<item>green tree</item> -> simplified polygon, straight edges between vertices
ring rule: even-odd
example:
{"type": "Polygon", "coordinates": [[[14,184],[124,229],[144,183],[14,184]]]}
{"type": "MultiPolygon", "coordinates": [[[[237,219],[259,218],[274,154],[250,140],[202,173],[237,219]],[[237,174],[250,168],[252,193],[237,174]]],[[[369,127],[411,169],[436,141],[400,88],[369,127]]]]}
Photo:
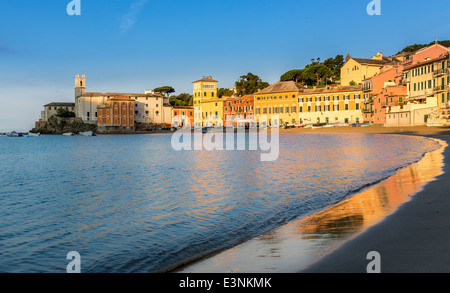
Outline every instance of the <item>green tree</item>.
{"type": "Polygon", "coordinates": [[[157,93],[163,94],[165,95],[169,95],[170,93],[174,93],[175,91],[175,89],[173,87],[169,86],[162,86],[164,87],[159,87],[154,89],[154,92],[157,93]]]}
{"type": "Polygon", "coordinates": [[[245,95],[249,95],[254,93],[258,91],[259,89],[263,89],[269,86],[269,83],[262,81],[262,79],[258,76],[251,73],[249,73],[246,75],[241,76],[239,80],[235,83],[237,94],[237,95],[241,97],[245,95]]]}
{"type": "Polygon", "coordinates": [[[305,80],[304,76],[303,75],[305,71],[305,69],[293,69],[295,70],[291,70],[285,73],[280,77],[280,81],[294,81],[297,83],[304,84],[305,80]]]}
{"type": "Polygon", "coordinates": [[[193,106],[193,96],[187,93],[183,93],[181,94],[176,96],[174,95],[170,97],[169,102],[172,106],[193,106]]]}
{"type": "Polygon", "coordinates": [[[230,96],[234,95],[234,91],[231,89],[223,88],[219,88],[218,91],[218,97],[221,98],[224,96],[230,96]]]}
{"type": "Polygon", "coordinates": [[[57,111],[56,116],[59,117],[69,118],[70,117],[75,117],[75,113],[64,108],[58,108],[57,111]]]}

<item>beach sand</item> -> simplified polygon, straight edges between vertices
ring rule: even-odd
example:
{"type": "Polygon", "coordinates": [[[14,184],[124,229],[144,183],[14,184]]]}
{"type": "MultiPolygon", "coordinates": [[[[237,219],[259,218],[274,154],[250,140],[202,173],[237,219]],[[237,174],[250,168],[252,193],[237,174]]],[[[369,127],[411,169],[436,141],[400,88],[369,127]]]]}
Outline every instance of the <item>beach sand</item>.
{"type": "MultiPolygon", "coordinates": [[[[410,201],[400,206],[398,210],[360,235],[346,242],[341,246],[315,263],[300,272],[305,273],[366,273],[368,265],[372,259],[367,259],[367,254],[372,251],[380,253],[381,267],[381,273],[450,273],[450,267],[450,215],[450,148],[448,147],[443,151],[444,159],[443,174],[438,176],[435,181],[430,182],[420,191],[415,194],[410,201]]],[[[371,129],[352,130],[348,129],[339,130],[345,132],[396,133],[407,133],[413,135],[419,135],[437,138],[450,144],[450,134],[448,128],[421,127],[407,128],[393,128],[375,127],[371,129]]],[[[313,131],[323,131],[323,129],[313,129],[313,131]]]]}

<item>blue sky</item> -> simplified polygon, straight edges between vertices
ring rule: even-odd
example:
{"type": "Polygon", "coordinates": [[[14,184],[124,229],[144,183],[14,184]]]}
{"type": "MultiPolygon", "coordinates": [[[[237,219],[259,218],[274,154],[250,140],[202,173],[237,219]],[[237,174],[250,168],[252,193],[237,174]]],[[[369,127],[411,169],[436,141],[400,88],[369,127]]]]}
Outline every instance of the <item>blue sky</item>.
{"type": "Polygon", "coordinates": [[[0,6],[0,131],[27,131],[33,127],[44,104],[56,101],[73,101],[74,75],[85,74],[87,78],[87,91],[142,92],[162,85],[171,85],[180,93],[193,91],[191,82],[209,74],[219,81],[219,87],[233,87],[238,77],[251,71],[270,83],[278,81],[281,74],[291,69],[304,67],[313,58],[326,58],[348,53],[356,57],[370,57],[380,51],[386,55],[394,54],[409,44],[429,42],[436,39],[450,39],[450,1],[446,0],[381,0],[382,16],[369,16],[365,10],[370,0],[324,0],[320,1],[284,0],[223,0],[219,1],[143,0],[81,0],[81,16],[68,16],[65,9],[70,0],[2,0],[0,6]]]}

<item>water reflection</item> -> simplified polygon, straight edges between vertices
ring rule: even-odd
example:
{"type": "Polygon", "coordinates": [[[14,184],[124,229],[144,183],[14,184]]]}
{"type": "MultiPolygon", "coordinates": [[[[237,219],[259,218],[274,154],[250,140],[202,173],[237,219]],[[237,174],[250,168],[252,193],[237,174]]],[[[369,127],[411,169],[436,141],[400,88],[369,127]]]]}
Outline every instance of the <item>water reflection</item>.
{"type": "Polygon", "coordinates": [[[439,141],[443,145],[441,149],[426,154],[423,159],[418,162],[400,170],[393,176],[352,196],[325,210],[288,224],[280,228],[256,238],[246,243],[185,268],[180,272],[242,272],[262,273],[273,272],[296,272],[330,252],[344,242],[379,222],[397,209],[423,188],[426,184],[442,174],[443,160],[443,149],[447,146],[445,142],[439,141]]]}

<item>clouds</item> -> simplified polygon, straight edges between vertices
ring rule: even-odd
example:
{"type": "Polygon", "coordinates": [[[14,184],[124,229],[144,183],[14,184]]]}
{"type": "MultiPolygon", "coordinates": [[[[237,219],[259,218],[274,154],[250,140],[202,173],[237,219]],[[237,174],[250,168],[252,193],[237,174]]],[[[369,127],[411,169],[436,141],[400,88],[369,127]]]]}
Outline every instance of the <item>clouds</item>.
{"type": "Polygon", "coordinates": [[[122,17],[122,21],[120,26],[121,34],[123,34],[133,27],[137,19],[137,17],[139,13],[142,9],[144,5],[149,1],[147,0],[138,0],[133,3],[128,13],[126,14],[122,17]]]}

